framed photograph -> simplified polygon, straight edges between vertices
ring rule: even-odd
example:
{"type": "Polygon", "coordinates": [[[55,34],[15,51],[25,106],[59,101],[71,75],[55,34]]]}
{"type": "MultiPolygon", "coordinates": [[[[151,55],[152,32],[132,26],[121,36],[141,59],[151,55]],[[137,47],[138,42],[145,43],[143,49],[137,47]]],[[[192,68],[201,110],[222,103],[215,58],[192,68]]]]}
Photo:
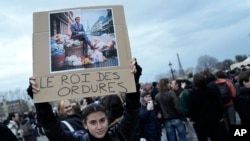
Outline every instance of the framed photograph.
{"type": "Polygon", "coordinates": [[[112,8],[105,8],[101,9],[83,9],[73,10],[53,13],[49,13],[50,37],[50,42],[51,58],[50,62],[51,69],[51,73],[55,73],[65,71],[70,71],[90,69],[108,67],[114,67],[119,66],[119,60],[118,51],[119,47],[117,43],[113,13],[112,8]]]}
{"type": "Polygon", "coordinates": [[[74,99],[83,97],[98,96],[123,93],[134,92],[135,90],[134,76],[130,72],[129,62],[132,58],[130,48],[123,6],[109,6],[81,7],[33,13],[33,74],[37,79],[37,83],[42,91],[34,97],[34,101],[38,103],[41,102],[54,101],[66,99],[74,99]]]}

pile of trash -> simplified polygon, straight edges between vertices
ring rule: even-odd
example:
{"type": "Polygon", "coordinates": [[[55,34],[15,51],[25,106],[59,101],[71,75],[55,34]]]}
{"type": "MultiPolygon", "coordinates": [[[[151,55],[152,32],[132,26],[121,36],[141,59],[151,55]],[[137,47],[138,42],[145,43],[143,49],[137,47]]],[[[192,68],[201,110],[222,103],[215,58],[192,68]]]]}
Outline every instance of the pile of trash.
{"type": "Polygon", "coordinates": [[[78,47],[80,46],[80,42],[79,40],[75,40],[71,39],[69,35],[65,34],[57,34],[53,36],[50,41],[51,47],[51,55],[60,55],[65,53],[65,47],[69,48],[72,47],[78,47]]]}

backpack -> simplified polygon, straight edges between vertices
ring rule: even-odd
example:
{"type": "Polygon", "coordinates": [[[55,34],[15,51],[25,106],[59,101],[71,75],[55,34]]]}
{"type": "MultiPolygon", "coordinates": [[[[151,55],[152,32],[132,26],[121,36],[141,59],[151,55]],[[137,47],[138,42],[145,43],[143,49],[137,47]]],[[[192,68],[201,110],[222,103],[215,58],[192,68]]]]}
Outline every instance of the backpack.
{"type": "Polygon", "coordinates": [[[78,136],[82,136],[87,133],[83,130],[79,130],[75,131],[73,128],[67,121],[64,120],[62,121],[61,122],[66,125],[70,132],[72,132],[73,135],[78,136]]]}
{"type": "Polygon", "coordinates": [[[217,83],[217,85],[219,89],[221,96],[222,103],[224,104],[228,103],[231,99],[231,94],[230,96],[231,92],[226,82],[222,82],[224,83],[217,83]]]}
{"type": "Polygon", "coordinates": [[[30,124],[30,121],[28,120],[26,120],[25,123],[21,123],[20,126],[20,127],[23,131],[23,136],[28,136],[33,135],[33,130],[34,130],[30,124]]]}

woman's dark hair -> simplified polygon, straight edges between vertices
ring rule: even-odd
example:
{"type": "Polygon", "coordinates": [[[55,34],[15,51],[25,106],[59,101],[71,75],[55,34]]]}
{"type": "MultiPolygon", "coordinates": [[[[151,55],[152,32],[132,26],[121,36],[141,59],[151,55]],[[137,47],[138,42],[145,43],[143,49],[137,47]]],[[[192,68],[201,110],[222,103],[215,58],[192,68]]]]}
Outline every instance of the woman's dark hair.
{"type": "Polygon", "coordinates": [[[166,92],[170,90],[169,83],[169,79],[167,78],[164,78],[160,79],[158,86],[159,92],[162,93],[166,92]]]}
{"type": "Polygon", "coordinates": [[[93,113],[98,112],[103,112],[107,117],[107,114],[105,110],[105,107],[103,105],[96,103],[92,103],[88,105],[87,106],[82,112],[82,115],[83,121],[85,124],[87,120],[87,116],[93,113]]]}
{"type": "Polygon", "coordinates": [[[123,103],[122,102],[119,96],[117,95],[106,95],[108,96],[104,96],[100,101],[100,105],[101,104],[105,107],[107,115],[108,115],[109,122],[112,122],[117,118],[121,117],[124,111],[123,103]]]}

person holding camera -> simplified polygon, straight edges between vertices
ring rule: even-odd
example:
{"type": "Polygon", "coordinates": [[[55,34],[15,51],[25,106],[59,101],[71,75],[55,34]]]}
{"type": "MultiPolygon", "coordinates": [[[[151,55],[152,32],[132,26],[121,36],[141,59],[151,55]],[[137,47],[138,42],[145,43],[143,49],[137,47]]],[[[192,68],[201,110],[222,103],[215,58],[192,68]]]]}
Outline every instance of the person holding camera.
{"type": "Polygon", "coordinates": [[[154,104],[151,95],[152,94],[148,91],[143,91],[141,95],[142,99],[141,104],[142,104],[142,108],[140,110],[140,114],[139,112],[140,118],[140,130],[139,128],[140,136],[141,138],[145,138],[148,141],[161,141],[161,131],[162,133],[161,126],[159,120],[157,116],[157,112],[154,107],[154,104]]]}

